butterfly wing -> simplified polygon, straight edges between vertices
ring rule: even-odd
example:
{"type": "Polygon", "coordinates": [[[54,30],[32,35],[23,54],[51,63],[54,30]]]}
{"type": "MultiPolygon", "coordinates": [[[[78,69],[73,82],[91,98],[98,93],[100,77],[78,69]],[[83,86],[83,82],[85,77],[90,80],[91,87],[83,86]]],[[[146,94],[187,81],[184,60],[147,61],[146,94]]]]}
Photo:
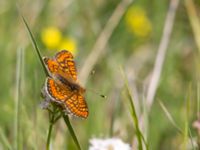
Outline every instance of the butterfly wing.
{"type": "Polygon", "coordinates": [[[75,65],[75,63],[73,59],[73,56],[69,51],[65,50],[61,50],[63,51],[58,52],[55,57],[55,58],[61,69],[65,75],[64,77],[67,78],[70,76],[75,82],[77,79],[77,71],[75,65]]]}
{"type": "Polygon", "coordinates": [[[56,82],[51,78],[48,77],[46,81],[45,88],[47,94],[50,98],[51,99],[56,102],[60,103],[65,107],[66,111],[74,115],[79,117],[86,118],[88,115],[88,110],[86,102],[83,96],[83,95],[82,91],[77,90],[73,91],[69,85],[68,86],[64,85],[61,83],[56,82]]]}
{"type": "Polygon", "coordinates": [[[68,80],[75,81],[76,83],[77,79],[77,73],[74,60],[73,61],[73,56],[70,52],[66,50],[61,50],[63,51],[58,52],[53,59],[45,57],[43,59],[47,67],[50,74],[53,75],[58,75],[58,74],[64,78],[68,80]]]}
{"type": "Polygon", "coordinates": [[[71,94],[72,96],[72,93],[70,89],[66,87],[65,87],[61,84],[55,82],[52,78],[48,77],[47,78],[45,84],[45,92],[51,100],[59,103],[64,103],[65,98],[66,100],[71,94]]]}
{"type": "Polygon", "coordinates": [[[58,73],[60,69],[60,67],[58,63],[54,60],[50,58],[44,57],[43,56],[43,60],[46,65],[48,70],[51,75],[54,74],[58,73]]]}
{"type": "Polygon", "coordinates": [[[66,99],[65,104],[66,107],[73,115],[84,118],[87,118],[89,113],[88,110],[86,102],[82,94],[81,94],[77,92],[78,93],[74,93],[70,98],[66,99]]]}

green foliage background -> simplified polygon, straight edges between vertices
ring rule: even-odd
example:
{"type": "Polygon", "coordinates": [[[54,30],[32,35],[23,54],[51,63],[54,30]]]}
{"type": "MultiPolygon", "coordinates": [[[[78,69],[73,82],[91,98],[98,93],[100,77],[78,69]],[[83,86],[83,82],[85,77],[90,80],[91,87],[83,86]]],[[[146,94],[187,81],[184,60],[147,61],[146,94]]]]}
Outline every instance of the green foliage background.
{"type": "MultiPolygon", "coordinates": [[[[54,26],[60,29],[61,32],[74,38],[77,42],[77,54],[75,58],[77,67],[79,71],[90,53],[97,38],[101,32],[118,4],[120,0],[112,0],[108,1],[104,0],[77,0],[73,1],[63,0],[17,0],[19,1],[0,0],[0,7],[0,84],[0,127],[1,131],[0,148],[5,149],[10,146],[13,147],[15,140],[15,126],[16,114],[15,110],[16,90],[16,71],[17,53],[19,49],[22,49],[22,67],[20,73],[21,81],[21,85],[19,98],[20,102],[20,118],[19,137],[20,149],[44,149],[45,147],[49,123],[47,111],[40,109],[39,104],[43,101],[40,96],[40,92],[45,80],[45,75],[36,53],[33,48],[29,37],[17,9],[23,14],[27,20],[39,46],[43,55],[52,56],[59,50],[48,50],[45,46],[41,39],[41,31],[49,26],[54,26]],[[5,139],[8,143],[7,147],[5,139]]],[[[123,16],[108,42],[104,55],[102,55],[93,69],[95,73],[90,75],[86,85],[86,89],[93,89],[108,96],[106,101],[88,90],[86,97],[90,114],[86,120],[78,119],[71,119],[72,124],[77,135],[80,143],[84,149],[88,149],[90,139],[94,137],[100,138],[117,137],[132,145],[133,139],[135,136],[134,127],[122,94],[124,88],[119,66],[123,66],[130,77],[130,85],[134,83],[136,87],[141,106],[146,95],[146,89],[149,82],[158,48],[162,35],[169,4],[169,0],[154,0],[150,1],[146,0],[134,0],[126,10],[133,6],[138,6],[143,9],[152,25],[152,32],[146,37],[139,37],[132,33],[126,23],[125,17],[126,13],[123,16]]],[[[161,150],[174,149],[178,149],[184,140],[184,136],[179,133],[166,116],[159,104],[158,100],[162,101],[180,128],[184,129],[186,110],[186,100],[189,99],[190,103],[190,108],[189,117],[187,121],[193,138],[198,136],[197,130],[194,129],[192,125],[197,118],[198,111],[197,108],[197,88],[199,81],[199,52],[195,40],[192,28],[190,24],[190,17],[187,12],[184,1],[180,1],[177,11],[171,38],[168,46],[164,65],[154,103],[148,116],[148,125],[147,140],[150,149],[157,149],[161,150]],[[191,95],[189,88],[191,84],[191,95]]],[[[53,149],[76,149],[65,124],[61,118],[56,124],[53,129],[52,142],[53,149]]],[[[198,17],[200,13],[200,5],[199,1],[194,1],[198,17]]]]}

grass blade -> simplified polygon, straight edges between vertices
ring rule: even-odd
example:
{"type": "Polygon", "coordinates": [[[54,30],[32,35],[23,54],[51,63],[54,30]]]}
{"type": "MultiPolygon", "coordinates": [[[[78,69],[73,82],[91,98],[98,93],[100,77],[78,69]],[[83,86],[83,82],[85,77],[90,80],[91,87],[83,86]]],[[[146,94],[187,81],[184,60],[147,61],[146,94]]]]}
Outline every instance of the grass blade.
{"type": "Polygon", "coordinates": [[[130,109],[129,110],[134,123],[134,126],[136,131],[136,135],[138,142],[138,148],[139,150],[143,150],[142,140],[144,140],[144,139],[141,132],[139,128],[139,123],[135,108],[133,101],[133,100],[129,87],[127,77],[125,75],[124,71],[121,69],[122,74],[124,78],[125,86],[129,102],[130,106],[130,109]]]}
{"type": "Polygon", "coordinates": [[[173,118],[165,106],[160,100],[159,103],[165,114],[173,126],[182,134],[183,134],[183,132],[180,127],[176,124],[173,118]]]}
{"type": "Polygon", "coordinates": [[[188,125],[188,119],[187,121],[189,110],[189,105],[188,101],[190,100],[187,100],[186,103],[187,103],[186,108],[187,106],[186,111],[186,117],[185,121],[184,130],[181,129],[176,123],[171,115],[167,109],[161,101],[159,101],[159,103],[165,114],[171,123],[179,132],[179,133],[183,135],[184,140],[184,144],[182,148],[185,149],[187,149],[187,145],[189,140],[188,141],[188,136],[189,136],[193,149],[195,149],[194,146],[192,136],[190,129],[188,125]]]}
{"type": "Polygon", "coordinates": [[[43,67],[43,69],[45,72],[46,76],[49,76],[49,74],[46,68],[43,60],[42,57],[41,53],[37,45],[36,40],[35,40],[33,35],[29,27],[27,22],[23,16],[21,15],[23,22],[28,32],[31,39],[33,45],[38,55],[40,61],[43,67]]]}
{"type": "Polygon", "coordinates": [[[19,49],[17,51],[17,55],[16,72],[16,79],[15,96],[15,114],[14,135],[15,143],[14,145],[15,149],[20,149],[20,95],[21,81],[21,77],[20,72],[21,74],[21,67],[22,55],[22,51],[23,50],[19,49]]]}
{"type": "Polygon", "coordinates": [[[49,110],[49,117],[50,123],[48,133],[46,146],[46,150],[47,150],[51,149],[49,148],[50,146],[51,136],[54,123],[55,123],[54,120],[56,113],[56,106],[53,105],[53,112],[50,112],[49,110]]]}

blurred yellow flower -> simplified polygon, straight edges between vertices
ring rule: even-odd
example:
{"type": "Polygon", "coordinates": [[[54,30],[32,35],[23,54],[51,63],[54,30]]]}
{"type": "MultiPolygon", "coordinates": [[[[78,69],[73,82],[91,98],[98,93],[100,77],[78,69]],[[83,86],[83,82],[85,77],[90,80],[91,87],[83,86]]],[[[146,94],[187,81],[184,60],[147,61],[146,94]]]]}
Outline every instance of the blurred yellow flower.
{"type": "Polygon", "coordinates": [[[48,27],[44,29],[41,34],[41,37],[44,44],[48,49],[56,49],[60,43],[61,39],[62,39],[62,35],[59,29],[55,27],[48,27]]]}
{"type": "Polygon", "coordinates": [[[77,51],[77,44],[75,40],[75,39],[68,37],[64,38],[63,38],[58,47],[59,50],[65,49],[69,51],[74,55],[76,55],[77,51]]]}
{"type": "Polygon", "coordinates": [[[152,26],[150,21],[147,16],[144,9],[138,6],[132,6],[134,7],[130,7],[127,12],[125,16],[125,20],[128,27],[130,31],[134,33],[136,36],[141,37],[146,37],[150,34],[152,30],[152,26]]]}
{"type": "Polygon", "coordinates": [[[72,52],[73,55],[76,55],[77,51],[76,52],[77,48],[77,45],[75,39],[68,37],[63,37],[61,32],[58,28],[54,27],[48,27],[46,28],[42,31],[41,36],[42,41],[44,44],[48,49],[61,50],[65,49],[71,52],[72,52]]]}

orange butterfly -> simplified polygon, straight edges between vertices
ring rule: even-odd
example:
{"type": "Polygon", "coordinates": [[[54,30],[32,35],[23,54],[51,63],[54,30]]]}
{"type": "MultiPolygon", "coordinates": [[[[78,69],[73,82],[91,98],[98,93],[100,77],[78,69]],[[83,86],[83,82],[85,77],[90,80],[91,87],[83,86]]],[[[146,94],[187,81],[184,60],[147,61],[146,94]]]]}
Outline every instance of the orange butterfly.
{"type": "Polygon", "coordinates": [[[84,88],[80,86],[77,80],[77,74],[74,59],[73,61],[73,56],[70,52],[66,50],[62,50],[55,55],[55,57],[51,58],[44,57],[43,60],[45,63],[51,77],[47,77],[46,80],[44,87],[44,91],[45,93],[51,101],[61,104],[64,107],[65,111],[76,116],[84,118],[87,118],[89,111],[88,113],[88,109],[84,96],[85,92],[84,88]]]}

